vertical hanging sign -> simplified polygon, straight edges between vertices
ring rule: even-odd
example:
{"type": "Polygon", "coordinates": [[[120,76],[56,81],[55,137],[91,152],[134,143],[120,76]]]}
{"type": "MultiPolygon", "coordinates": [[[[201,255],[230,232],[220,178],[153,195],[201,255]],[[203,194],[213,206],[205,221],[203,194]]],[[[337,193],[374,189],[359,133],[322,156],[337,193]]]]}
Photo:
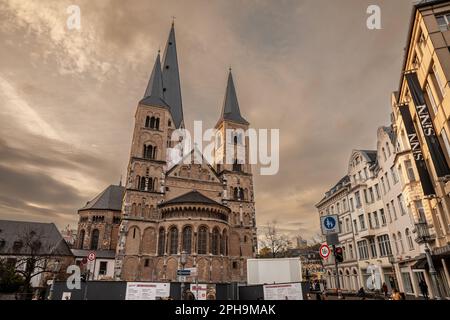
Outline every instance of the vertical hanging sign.
{"type": "Polygon", "coordinates": [[[408,105],[400,105],[398,107],[402,116],[405,127],[413,156],[419,176],[424,194],[424,195],[428,196],[435,195],[435,191],[425,162],[417,134],[412,120],[408,105]]]}
{"type": "Polygon", "coordinates": [[[431,157],[436,173],[438,177],[443,177],[450,174],[450,169],[445,158],[444,154],[437,137],[434,128],[429,111],[429,109],[424,98],[423,92],[418,81],[417,73],[413,72],[405,75],[413,100],[418,117],[431,157]]]}

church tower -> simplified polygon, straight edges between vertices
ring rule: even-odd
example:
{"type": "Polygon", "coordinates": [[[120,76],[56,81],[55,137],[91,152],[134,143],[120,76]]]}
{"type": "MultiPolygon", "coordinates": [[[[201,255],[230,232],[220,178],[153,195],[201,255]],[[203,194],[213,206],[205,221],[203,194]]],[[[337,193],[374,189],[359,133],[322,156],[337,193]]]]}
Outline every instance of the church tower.
{"type": "Polygon", "coordinates": [[[232,212],[230,223],[234,230],[230,237],[230,257],[233,265],[232,272],[232,276],[235,280],[246,274],[246,266],[245,259],[256,256],[257,244],[253,181],[251,166],[249,162],[249,139],[246,132],[249,127],[249,123],[241,114],[231,69],[229,71],[225,95],[220,117],[215,127],[217,131],[216,139],[215,158],[215,168],[219,175],[223,180],[226,186],[226,191],[224,197],[224,201],[232,212]]]}
{"type": "Polygon", "coordinates": [[[158,53],[143,99],[139,102],[137,107],[129,162],[127,172],[126,188],[123,201],[122,212],[122,219],[116,256],[116,279],[136,280],[143,279],[152,279],[152,259],[156,254],[157,223],[160,217],[156,206],[164,200],[165,190],[164,179],[167,168],[166,156],[172,132],[183,125],[183,116],[181,99],[180,82],[176,50],[174,25],[172,24],[163,59],[163,68],[161,67],[160,54],[158,53]],[[129,229],[130,221],[134,227],[129,229]],[[140,245],[145,242],[145,246],[140,245]]]}

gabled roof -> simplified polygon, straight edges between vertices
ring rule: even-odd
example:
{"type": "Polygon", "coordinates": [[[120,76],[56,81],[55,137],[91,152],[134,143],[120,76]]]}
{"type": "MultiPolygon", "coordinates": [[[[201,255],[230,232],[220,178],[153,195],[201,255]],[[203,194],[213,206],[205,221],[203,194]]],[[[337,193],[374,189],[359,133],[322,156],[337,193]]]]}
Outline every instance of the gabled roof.
{"type": "Polygon", "coordinates": [[[201,156],[202,164],[206,164],[206,165],[214,175],[217,179],[221,180],[221,179],[218,174],[214,168],[203,155],[201,151],[198,149],[197,145],[195,145],[188,154],[185,155],[179,162],[175,164],[167,171],[166,176],[170,176],[172,172],[173,172],[181,165],[185,164],[186,159],[189,157],[191,161],[190,163],[194,163],[193,161],[196,153],[200,158],[201,156]]]}
{"type": "Polygon", "coordinates": [[[240,111],[238,100],[231,71],[230,69],[228,77],[227,85],[223,104],[221,114],[219,121],[227,120],[242,124],[248,125],[250,123],[242,117],[240,111]]]}
{"type": "Polygon", "coordinates": [[[223,206],[222,204],[214,200],[207,197],[201,193],[195,190],[186,193],[180,196],[176,197],[161,204],[159,205],[162,206],[173,204],[191,203],[194,204],[210,204],[223,206]]]}
{"type": "Polygon", "coordinates": [[[39,255],[72,256],[69,246],[61,235],[54,223],[44,223],[21,221],[0,220],[0,255],[30,255],[33,251],[33,255],[39,255]]]}
{"type": "Polygon", "coordinates": [[[87,210],[106,210],[121,211],[122,207],[122,202],[125,191],[125,187],[121,186],[114,185],[110,185],[102,192],[98,195],[92,200],[87,202],[87,204],[82,208],[78,211],[87,210]]]}
{"type": "Polygon", "coordinates": [[[159,106],[169,108],[168,104],[165,102],[163,92],[163,80],[161,70],[160,58],[160,54],[158,53],[151,75],[145,92],[144,97],[139,103],[144,104],[150,106],[159,106]]]}
{"type": "Polygon", "coordinates": [[[376,162],[377,158],[377,151],[375,150],[357,150],[359,151],[365,156],[368,161],[368,162],[372,163],[376,162]]]}
{"type": "Polygon", "coordinates": [[[167,42],[163,58],[163,66],[162,73],[164,97],[165,102],[169,105],[172,117],[176,128],[180,128],[183,122],[183,118],[182,101],[180,79],[177,55],[176,43],[175,36],[174,25],[172,22],[172,25],[167,42]]]}

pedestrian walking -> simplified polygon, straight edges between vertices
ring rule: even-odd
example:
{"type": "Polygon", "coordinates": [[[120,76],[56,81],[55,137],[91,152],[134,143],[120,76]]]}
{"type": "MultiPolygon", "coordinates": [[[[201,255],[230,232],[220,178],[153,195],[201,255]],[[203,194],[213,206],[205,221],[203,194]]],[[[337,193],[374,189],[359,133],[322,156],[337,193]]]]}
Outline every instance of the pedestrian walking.
{"type": "Polygon", "coordinates": [[[420,283],[419,281],[419,286],[423,296],[425,300],[428,300],[429,299],[428,292],[428,287],[425,281],[423,280],[425,279],[421,279],[420,283]]]}
{"type": "Polygon", "coordinates": [[[382,290],[384,294],[384,297],[387,298],[388,296],[388,287],[386,283],[384,281],[382,285],[382,290]]]}

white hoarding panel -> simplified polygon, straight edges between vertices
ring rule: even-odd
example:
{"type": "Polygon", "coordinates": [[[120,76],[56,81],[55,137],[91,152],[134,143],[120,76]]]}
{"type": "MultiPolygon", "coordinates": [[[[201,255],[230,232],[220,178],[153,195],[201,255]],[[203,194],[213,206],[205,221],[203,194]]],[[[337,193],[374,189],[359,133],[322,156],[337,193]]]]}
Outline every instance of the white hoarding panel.
{"type": "Polygon", "coordinates": [[[170,283],[159,283],[137,282],[128,282],[127,284],[126,295],[125,300],[154,300],[169,297],[170,293],[170,283]]]}
{"type": "Polygon", "coordinates": [[[248,285],[267,284],[281,283],[298,282],[302,282],[302,274],[300,258],[280,258],[276,259],[247,259],[247,281],[248,285]]]}
{"type": "Polygon", "coordinates": [[[263,286],[264,294],[264,300],[303,300],[302,288],[301,283],[290,283],[288,284],[283,284],[265,285],[263,286]]]}

